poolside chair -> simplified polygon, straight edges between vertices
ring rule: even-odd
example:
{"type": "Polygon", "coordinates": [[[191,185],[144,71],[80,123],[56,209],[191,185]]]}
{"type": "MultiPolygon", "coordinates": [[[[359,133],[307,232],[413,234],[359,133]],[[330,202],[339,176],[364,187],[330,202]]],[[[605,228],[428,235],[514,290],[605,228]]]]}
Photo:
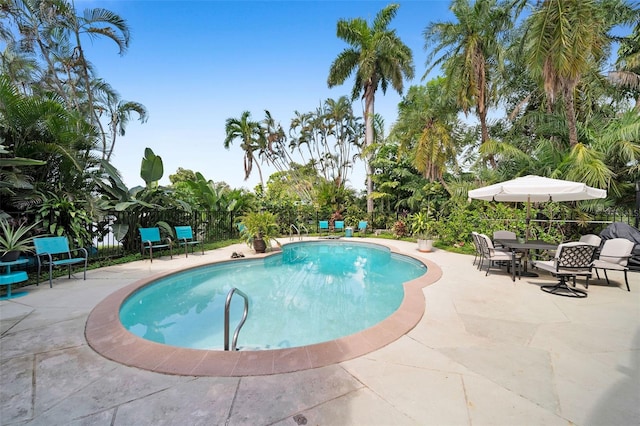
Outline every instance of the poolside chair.
{"type": "Polygon", "coordinates": [[[608,286],[610,283],[607,274],[607,270],[623,271],[627,290],[630,291],[627,274],[628,268],[628,262],[631,257],[631,254],[635,245],[632,241],[622,238],[606,239],[599,254],[599,258],[592,263],[596,273],[599,280],[598,269],[602,269],[604,272],[608,286]]]}
{"type": "Polygon", "coordinates": [[[601,245],[602,239],[598,235],[592,234],[585,234],[580,237],[579,242],[581,242],[599,247],[601,245]]]}
{"type": "Polygon", "coordinates": [[[334,230],[335,232],[339,232],[341,233],[345,231],[345,225],[344,221],[335,221],[334,224],[334,230]]]}
{"type": "MultiPolygon", "coordinates": [[[[493,241],[495,242],[496,239],[503,239],[516,240],[517,236],[515,232],[504,230],[493,231],[493,241]]],[[[497,246],[501,247],[501,244],[497,246]]]]}
{"type": "Polygon", "coordinates": [[[54,266],[67,266],[68,270],[68,278],[71,279],[71,266],[77,264],[84,264],[84,275],[83,279],[86,280],[86,271],[87,267],[88,253],[86,248],[70,249],[67,237],[58,236],[60,237],[37,237],[33,239],[38,265],[37,280],[36,284],[39,285],[40,270],[42,266],[48,266],[49,272],[49,280],[50,288],[52,288],[52,270],[54,266]],[[78,253],[78,255],[72,255],[72,253],[78,253]]]}
{"type": "Polygon", "coordinates": [[[358,226],[358,232],[361,233],[366,236],[366,228],[367,230],[368,222],[366,221],[359,221],[358,226]]]}
{"type": "Polygon", "coordinates": [[[160,231],[158,227],[152,228],[139,228],[139,232],[141,239],[141,249],[143,257],[146,249],[149,251],[150,259],[151,263],[153,260],[153,249],[161,249],[168,248],[170,252],[170,257],[172,260],[172,243],[170,238],[162,239],[160,235],[160,231]]]}
{"type": "Polygon", "coordinates": [[[475,251],[474,259],[472,264],[474,265],[476,264],[476,260],[478,260],[477,270],[478,268],[479,270],[483,261],[483,256],[482,247],[480,242],[478,238],[479,238],[479,234],[477,232],[473,231],[472,230],[471,236],[472,234],[472,241],[474,245],[475,251]]]}
{"type": "MultiPolygon", "coordinates": [[[[485,276],[487,276],[491,267],[495,265],[501,266],[502,265],[507,265],[507,271],[510,271],[510,266],[513,262],[513,255],[511,252],[495,248],[491,239],[486,234],[478,234],[478,238],[482,251],[482,259],[489,260],[485,276]]],[[[520,271],[521,267],[521,262],[517,262],[516,258],[516,266],[520,271]]],[[[518,274],[520,277],[521,273],[518,274]]]]}
{"type": "Polygon", "coordinates": [[[587,297],[587,292],[575,288],[576,284],[576,277],[583,276],[586,280],[585,287],[588,288],[588,281],[591,276],[591,271],[596,250],[596,246],[579,242],[564,243],[559,245],[554,260],[546,261],[535,261],[534,264],[538,269],[546,270],[559,279],[558,284],[541,286],[541,290],[551,294],[569,297],[582,298],[587,297]],[[573,285],[569,286],[566,281],[571,278],[573,281],[573,285]]]}
{"type": "Polygon", "coordinates": [[[329,231],[329,221],[319,221],[318,227],[320,235],[322,235],[323,231],[327,233],[328,235],[329,231]]]}
{"type": "Polygon", "coordinates": [[[192,254],[195,245],[200,245],[201,251],[204,256],[204,247],[203,242],[198,240],[194,239],[192,228],[191,226],[175,226],[176,238],[179,246],[184,246],[185,250],[185,257],[188,257],[188,247],[191,246],[192,248],[192,254]]]}

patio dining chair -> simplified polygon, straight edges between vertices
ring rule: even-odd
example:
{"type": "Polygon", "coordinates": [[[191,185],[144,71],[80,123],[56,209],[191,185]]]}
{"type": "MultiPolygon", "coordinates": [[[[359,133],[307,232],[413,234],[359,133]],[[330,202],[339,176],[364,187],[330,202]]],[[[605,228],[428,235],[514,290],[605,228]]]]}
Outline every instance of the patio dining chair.
{"type": "Polygon", "coordinates": [[[498,239],[506,239],[513,240],[517,239],[517,237],[516,233],[511,231],[505,230],[498,230],[493,232],[493,236],[494,246],[495,244],[495,240],[498,239]]]}
{"type": "MultiPolygon", "coordinates": [[[[513,261],[513,255],[511,252],[495,248],[491,239],[486,234],[478,234],[478,238],[482,251],[483,260],[487,260],[488,262],[487,268],[485,276],[488,276],[490,268],[496,265],[499,267],[503,265],[507,265],[507,271],[510,271],[510,268],[513,261]]],[[[517,276],[520,276],[521,262],[515,262],[519,272],[517,276]]]]}
{"type": "Polygon", "coordinates": [[[601,244],[602,240],[600,236],[593,234],[585,234],[580,237],[579,242],[581,242],[599,247],[601,244]]]}
{"type": "Polygon", "coordinates": [[[472,241],[474,245],[475,250],[474,259],[472,264],[476,266],[476,259],[478,262],[477,269],[480,269],[481,265],[483,261],[483,255],[482,248],[481,244],[479,240],[479,235],[476,231],[472,231],[471,236],[472,234],[472,241]]]}
{"type": "Polygon", "coordinates": [[[588,281],[591,276],[591,271],[596,250],[596,246],[579,242],[562,243],[558,247],[556,256],[553,260],[547,261],[535,261],[535,266],[539,269],[545,270],[558,278],[559,282],[555,285],[547,285],[541,286],[541,290],[551,294],[568,297],[582,298],[587,297],[587,292],[576,288],[576,277],[581,276],[586,278],[585,288],[588,288],[588,281]],[[567,284],[569,278],[573,280],[572,287],[567,284]]]}
{"type": "Polygon", "coordinates": [[[345,231],[345,225],[344,221],[335,221],[334,224],[334,230],[335,232],[339,232],[341,233],[345,231]]]}
{"type": "Polygon", "coordinates": [[[635,245],[633,242],[624,238],[606,239],[599,254],[599,258],[592,263],[597,276],[599,279],[598,269],[603,269],[608,286],[610,283],[607,274],[607,270],[623,271],[626,285],[628,292],[630,289],[627,275],[628,267],[628,262],[631,257],[631,254],[635,245]]]}

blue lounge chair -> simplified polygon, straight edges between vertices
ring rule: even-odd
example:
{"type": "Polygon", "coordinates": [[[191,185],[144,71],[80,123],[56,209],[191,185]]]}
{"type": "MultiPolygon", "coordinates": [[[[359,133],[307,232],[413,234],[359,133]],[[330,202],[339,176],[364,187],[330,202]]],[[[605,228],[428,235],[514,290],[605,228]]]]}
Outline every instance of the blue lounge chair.
{"type": "Polygon", "coordinates": [[[153,249],[159,249],[168,248],[170,252],[170,257],[172,260],[172,243],[170,239],[162,239],[160,235],[160,231],[158,227],[152,228],[139,228],[139,231],[141,239],[141,244],[142,254],[144,257],[145,250],[149,250],[150,257],[151,263],[153,260],[153,249]]]}
{"type": "Polygon", "coordinates": [[[80,264],[84,263],[84,275],[83,279],[86,280],[86,274],[88,253],[85,248],[74,249],[70,249],[68,241],[66,237],[38,237],[33,239],[38,265],[38,272],[36,285],[39,285],[40,270],[42,266],[48,266],[49,270],[49,281],[51,289],[52,287],[52,272],[53,266],[67,266],[69,280],[71,277],[71,265],[80,264]],[[80,253],[77,257],[71,253],[80,253]]]}
{"type": "Polygon", "coordinates": [[[334,224],[334,231],[337,232],[344,232],[345,230],[345,226],[344,221],[335,221],[334,224]]]}
{"type": "Polygon", "coordinates": [[[368,224],[368,222],[366,221],[359,221],[358,227],[358,231],[363,234],[366,235],[366,231],[368,224]]]}
{"type": "Polygon", "coordinates": [[[324,230],[328,235],[329,231],[329,222],[327,221],[319,221],[319,232],[321,236],[324,230]]]}
{"type": "Polygon", "coordinates": [[[203,255],[204,253],[204,247],[203,242],[198,240],[194,239],[192,228],[191,226],[175,226],[176,238],[179,246],[184,246],[185,250],[185,256],[188,257],[188,247],[191,246],[193,251],[194,246],[199,245],[203,255]]]}

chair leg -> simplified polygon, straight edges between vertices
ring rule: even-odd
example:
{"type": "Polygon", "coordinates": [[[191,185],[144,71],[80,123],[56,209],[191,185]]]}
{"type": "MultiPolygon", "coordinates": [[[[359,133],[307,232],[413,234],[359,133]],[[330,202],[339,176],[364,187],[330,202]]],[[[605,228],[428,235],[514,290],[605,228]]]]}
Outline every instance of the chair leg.
{"type": "MultiPolygon", "coordinates": [[[[566,278],[565,276],[560,276],[558,284],[554,285],[541,286],[540,289],[545,292],[556,295],[560,296],[578,298],[583,298],[587,297],[587,293],[585,291],[575,288],[573,288],[567,285],[566,278]]],[[[573,276],[574,281],[576,276],[573,276]]]]}
{"type": "Polygon", "coordinates": [[[606,269],[603,269],[604,274],[606,278],[607,284],[607,285],[611,285],[610,284],[607,273],[606,269]]]}
{"type": "Polygon", "coordinates": [[[628,292],[630,292],[630,289],[628,281],[627,272],[626,270],[622,271],[624,272],[625,281],[627,288],[628,292]]]}

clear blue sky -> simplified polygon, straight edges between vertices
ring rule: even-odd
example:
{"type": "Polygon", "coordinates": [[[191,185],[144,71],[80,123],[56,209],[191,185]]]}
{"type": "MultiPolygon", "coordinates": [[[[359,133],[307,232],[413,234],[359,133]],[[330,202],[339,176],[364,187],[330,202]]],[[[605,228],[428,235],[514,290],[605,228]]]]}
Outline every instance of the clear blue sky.
{"type": "MultiPolygon", "coordinates": [[[[113,161],[129,187],[145,184],[138,175],[144,150],[148,146],[164,160],[164,175],[161,184],[169,184],[168,176],[180,167],[200,172],[208,179],[226,182],[232,186],[252,189],[259,181],[257,172],[244,182],[243,154],[237,142],[228,150],[223,148],[225,119],[238,118],[244,110],[250,111],[254,120],[262,120],[266,108],[287,130],[294,111],[311,112],[324,100],[350,94],[354,80],[348,80],[344,85],[329,89],[326,82],[331,63],[347,45],[336,37],[336,24],[339,19],[364,18],[370,23],[378,11],[392,2],[381,1],[216,1],[76,0],[77,9],[101,7],[117,13],[126,20],[132,31],[132,38],[128,52],[120,57],[115,44],[109,41],[86,42],[87,55],[96,68],[99,77],[103,78],[117,90],[123,99],[140,102],[148,109],[149,119],[144,125],[135,120],[128,125],[126,136],[117,140],[113,161]]],[[[405,85],[405,93],[410,84],[419,84],[426,69],[423,30],[432,21],[451,19],[448,1],[401,1],[398,13],[390,26],[413,51],[416,78],[405,85]]],[[[376,96],[376,112],[382,115],[388,128],[396,118],[400,97],[391,87],[384,96],[380,89],[376,96]]],[[[349,187],[364,189],[364,167],[359,163],[349,181],[349,187]]],[[[358,100],[353,106],[355,114],[362,115],[362,105],[358,100]]],[[[274,170],[266,169],[264,179],[274,170]]]]}

